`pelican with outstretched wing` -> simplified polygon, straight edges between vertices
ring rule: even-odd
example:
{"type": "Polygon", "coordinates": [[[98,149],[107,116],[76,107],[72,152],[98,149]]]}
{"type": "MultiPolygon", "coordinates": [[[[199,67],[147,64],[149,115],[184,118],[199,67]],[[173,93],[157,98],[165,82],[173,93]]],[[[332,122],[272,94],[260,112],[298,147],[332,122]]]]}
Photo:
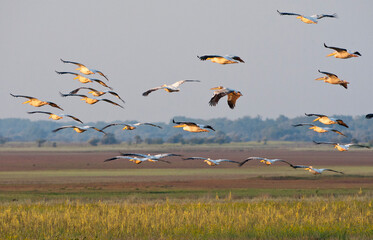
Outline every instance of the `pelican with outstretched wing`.
{"type": "Polygon", "coordinates": [[[122,101],[124,103],[125,103],[123,99],[119,96],[119,94],[113,91],[105,90],[107,91],[100,91],[93,88],[81,87],[80,87],[76,89],[71,91],[70,93],[75,94],[79,92],[80,90],[84,89],[91,90],[87,93],[89,93],[96,97],[99,97],[107,93],[108,93],[116,97],[122,101]]]}
{"type": "Polygon", "coordinates": [[[221,86],[217,87],[211,88],[211,90],[215,90],[213,94],[213,97],[210,99],[209,104],[211,106],[216,106],[221,98],[225,96],[227,96],[227,100],[228,106],[232,109],[234,109],[236,104],[237,99],[242,96],[242,93],[239,91],[232,89],[222,87],[224,86],[221,86]]]}
{"type": "Polygon", "coordinates": [[[36,107],[40,107],[46,105],[50,105],[52,107],[59,108],[57,109],[64,110],[61,107],[54,103],[53,102],[45,101],[40,100],[34,97],[21,95],[14,95],[10,93],[11,96],[18,98],[18,97],[27,98],[28,100],[24,102],[23,103],[23,104],[27,104],[28,103],[32,106],[36,107]]]}
{"type": "Polygon", "coordinates": [[[55,120],[59,120],[64,118],[62,117],[68,117],[83,124],[83,122],[79,119],[71,115],[65,114],[57,114],[59,115],[50,112],[42,111],[34,111],[30,112],[26,112],[29,114],[33,114],[38,113],[45,114],[49,115],[49,118],[55,120]]]}
{"type": "Polygon", "coordinates": [[[222,64],[229,64],[240,63],[245,63],[239,56],[229,55],[222,56],[218,55],[204,55],[202,56],[196,56],[202,61],[211,60],[211,62],[222,64]]]}
{"type": "Polygon", "coordinates": [[[94,69],[90,69],[86,67],[86,66],[82,64],[77,62],[67,61],[66,61],[62,59],[60,59],[63,63],[67,63],[74,64],[78,66],[79,67],[74,70],[77,70],[86,75],[89,75],[97,73],[98,74],[102,76],[107,80],[109,81],[109,80],[101,71],[94,69]]]}
{"type": "Polygon", "coordinates": [[[107,88],[111,89],[113,89],[104,82],[98,79],[96,79],[85,77],[79,74],[71,72],[61,72],[55,71],[56,73],[61,75],[66,74],[68,74],[75,75],[74,79],[78,79],[78,81],[85,84],[85,83],[96,82],[101,85],[107,88]]]}
{"type": "Polygon", "coordinates": [[[249,161],[254,160],[260,160],[260,162],[266,164],[268,166],[269,166],[276,162],[283,162],[289,165],[293,165],[292,164],[284,160],[280,159],[271,159],[259,157],[250,157],[248,158],[243,161],[239,163],[239,167],[240,167],[249,161]]]}
{"type": "Polygon", "coordinates": [[[343,126],[347,128],[349,128],[349,127],[342,119],[338,119],[326,116],[327,115],[319,114],[309,114],[305,113],[306,116],[316,116],[317,118],[313,120],[313,122],[318,121],[322,123],[327,125],[336,124],[343,126]]]}
{"type": "Polygon", "coordinates": [[[104,128],[100,129],[103,130],[110,127],[114,126],[118,126],[119,125],[124,126],[123,129],[124,130],[133,130],[137,128],[137,126],[146,125],[156,127],[162,129],[162,127],[151,123],[146,123],[148,122],[142,123],[138,122],[138,123],[131,124],[119,123],[115,123],[107,125],[104,128]]]}
{"type": "Polygon", "coordinates": [[[327,144],[334,145],[334,149],[335,148],[339,151],[348,151],[350,147],[355,147],[370,148],[369,146],[357,144],[350,143],[348,144],[342,144],[334,142],[322,142],[312,141],[316,144],[327,144]]]}
{"type": "Polygon", "coordinates": [[[208,165],[213,166],[219,165],[220,163],[225,162],[229,162],[239,164],[239,162],[227,159],[216,159],[216,160],[208,158],[200,157],[188,157],[190,158],[186,158],[182,160],[204,160],[208,165]]]}
{"type": "Polygon", "coordinates": [[[334,58],[346,59],[354,57],[358,57],[362,55],[357,51],[353,52],[343,48],[333,47],[327,46],[324,42],[324,47],[327,48],[335,50],[335,51],[327,55],[327,57],[332,56],[336,57],[334,58]]]}
{"type": "Polygon", "coordinates": [[[173,123],[178,125],[174,126],[176,128],[183,128],[184,131],[195,132],[208,132],[210,131],[206,129],[210,129],[214,131],[216,130],[211,126],[209,125],[198,124],[193,122],[176,122],[173,118],[173,123]]]}
{"type": "Polygon", "coordinates": [[[296,16],[296,18],[301,20],[303,22],[309,24],[317,24],[319,19],[321,19],[325,17],[333,18],[337,18],[337,14],[322,14],[307,16],[295,13],[281,12],[277,10],[277,11],[280,15],[291,16],[296,16]]]}
{"type": "Polygon", "coordinates": [[[119,105],[119,104],[112,101],[108,99],[100,98],[89,98],[88,96],[81,94],[74,94],[72,93],[64,94],[60,92],[61,97],[74,96],[82,97],[81,101],[82,100],[83,100],[87,103],[91,105],[92,105],[100,101],[108,102],[109,103],[120,107],[123,108],[123,106],[119,105]]]}
{"type": "Polygon", "coordinates": [[[315,79],[316,80],[322,80],[326,83],[328,83],[336,85],[340,85],[344,87],[346,89],[349,87],[346,85],[350,83],[344,80],[339,79],[337,75],[333,74],[334,73],[325,72],[318,70],[321,73],[326,75],[326,76],[315,79]]]}
{"type": "Polygon", "coordinates": [[[57,132],[63,129],[71,128],[77,132],[78,133],[82,133],[88,130],[88,129],[92,129],[105,134],[105,135],[107,134],[103,131],[95,127],[90,126],[86,125],[87,126],[81,126],[70,125],[66,126],[63,126],[52,131],[53,132],[57,132]]]}
{"type": "Polygon", "coordinates": [[[170,85],[167,85],[165,84],[161,86],[150,89],[146,91],[141,95],[146,96],[147,96],[152,92],[162,89],[163,89],[168,92],[179,92],[180,90],[180,85],[186,82],[200,82],[200,80],[182,80],[177,82],[176,82],[170,85]]]}
{"type": "Polygon", "coordinates": [[[299,123],[301,124],[297,124],[291,125],[295,127],[302,126],[310,126],[309,130],[310,129],[311,129],[316,132],[320,133],[324,133],[327,132],[332,131],[346,137],[348,137],[341,132],[335,129],[330,128],[326,127],[319,127],[315,125],[306,123],[299,123]]]}
{"type": "Polygon", "coordinates": [[[295,169],[299,168],[303,168],[304,170],[308,171],[313,174],[316,175],[321,174],[325,171],[329,171],[337,173],[344,174],[343,172],[338,171],[331,169],[327,169],[325,168],[321,169],[313,168],[313,166],[296,165],[291,165],[291,167],[293,167],[295,169]]]}

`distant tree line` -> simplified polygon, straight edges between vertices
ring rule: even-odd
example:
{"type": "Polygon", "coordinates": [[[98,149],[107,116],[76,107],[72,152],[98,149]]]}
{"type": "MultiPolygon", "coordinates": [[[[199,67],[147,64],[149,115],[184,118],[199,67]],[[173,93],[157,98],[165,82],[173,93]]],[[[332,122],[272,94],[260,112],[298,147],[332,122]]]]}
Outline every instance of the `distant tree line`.
{"type": "MultiPolygon", "coordinates": [[[[338,125],[330,125],[341,131],[348,136],[347,138],[332,132],[322,134],[314,132],[305,126],[301,127],[293,127],[292,124],[301,123],[312,123],[316,125],[323,126],[320,122],[311,122],[314,118],[305,116],[290,118],[282,115],[275,119],[264,119],[260,116],[256,117],[243,117],[236,120],[231,120],[224,118],[220,118],[207,120],[197,119],[193,119],[180,116],[174,117],[179,121],[192,121],[213,126],[216,131],[211,131],[207,133],[192,133],[184,131],[179,128],[173,128],[172,118],[168,123],[154,123],[163,127],[162,129],[146,126],[140,126],[136,129],[132,131],[124,130],[119,126],[106,129],[107,135],[92,130],[79,134],[71,129],[67,129],[54,133],[51,131],[64,125],[76,124],[72,122],[46,121],[42,120],[38,121],[33,121],[26,119],[9,118],[7,119],[0,119],[0,145],[8,141],[38,141],[45,140],[49,142],[87,142],[92,145],[105,144],[114,144],[122,142],[127,142],[131,144],[138,144],[142,143],[153,144],[171,143],[192,144],[241,142],[254,141],[310,141],[314,140],[319,141],[358,142],[371,142],[373,145],[373,120],[366,119],[362,116],[353,117],[351,116],[333,116],[344,120],[349,125],[349,129],[338,125]]],[[[95,122],[85,123],[88,125],[101,128],[111,123],[116,123],[120,121],[113,122],[95,122]]],[[[134,121],[129,121],[126,123],[134,123],[134,121]]]]}

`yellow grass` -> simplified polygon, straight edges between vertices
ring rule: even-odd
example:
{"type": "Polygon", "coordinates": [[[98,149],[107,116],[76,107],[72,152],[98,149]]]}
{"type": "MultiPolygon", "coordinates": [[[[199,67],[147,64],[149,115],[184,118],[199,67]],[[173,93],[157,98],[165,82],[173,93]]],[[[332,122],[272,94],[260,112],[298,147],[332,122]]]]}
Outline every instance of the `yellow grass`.
{"type": "Polygon", "coordinates": [[[358,196],[337,198],[273,199],[258,198],[251,200],[234,200],[228,195],[226,199],[214,199],[182,201],[178,200],[149,202],[112,201],[91,203],[76,201],[30,203],[32,202],[14,202],[0,204],[0,239],[234,239],[246,239],[250,238],[259,239],[373,239],[373,200],[367,197],[358,196]]]}

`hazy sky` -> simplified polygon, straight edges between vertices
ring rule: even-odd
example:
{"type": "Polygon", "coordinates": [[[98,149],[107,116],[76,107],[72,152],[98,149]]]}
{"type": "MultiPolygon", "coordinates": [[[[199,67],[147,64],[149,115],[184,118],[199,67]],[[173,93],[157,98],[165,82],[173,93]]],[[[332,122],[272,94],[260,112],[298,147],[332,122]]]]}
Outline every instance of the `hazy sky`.
{"type": "MultiPolygon", "coordinates": [[[[206,119],[221,117],[235,119],[244,116],[275,118],[281,114],[292,117],[310,113],[361,115],[372,112],[373,68],[373,30],[371,18],[373,9],[373,1],[324,1],[289,1],[206,0],[184,1],[167,0],[155,1],[38,1],[9,1],[3,1],[0,10],[0,22],[1,36],[0,41],[2,86],[0,92],[2,104],[0,118],[14,117],[36,119],[47,119],[46,115],[27,115],[27,111],[41,110],[59,113],[60,110],[46,106],[39,108],[21,104],[24,99],[10,97],[9,93],[27,95],[57,103],[65,109],[64,113],[74,115],[85,121],[110,121],[119,120],[162,121],[167,122],[174,116],[183,116],[206,119]],[[126,102],[123,109],[103,102],[90,106],[77,97],[61,98],[58,91],[67,92],[81,86],[103,89],[100,85],[94,83],[82,85],[70,75],[57,75],[55,71],[75,71],[75,65],[62,63],[59,58],[82,63],[89,67],[100,70],[110,78],[109,84],[126,102]],[[213,92],[210,88],[220,85],[239,90],[244,95],[238,100],[235,110],[229,109],[225,98],[215,107],[209,107],[208,102],[213,92]],[[232,54],[240,56],[247,63],[226,65],[200,61],[196,56],[205,54],[232,54]],[[179,93],[168,93],[162,90],[151,93],[148,97],[143,97],[141,93],[150,88],[175,82],[184,79],[200,79],[201,83],[184,83],[179,93]],[[338,13],[338,19],[324,18],[315,25],[306,24],[292,16],[279,16],[277,10],[307,15],[338,13]],[[360,51],[362,57],[344,60],[324,57],[332,51],[323,47],[324,42],[328,45],[360,51]],[[318,73],[317,69],[334,73],[341,78],[350,82],[349,89],[313,80],[324,75],[318,73]]],[[[118,100],[112,96],[104,95],[108,99],[118,100]]],[[[94,78],[105,79],[95,74],[94,78]]]]}

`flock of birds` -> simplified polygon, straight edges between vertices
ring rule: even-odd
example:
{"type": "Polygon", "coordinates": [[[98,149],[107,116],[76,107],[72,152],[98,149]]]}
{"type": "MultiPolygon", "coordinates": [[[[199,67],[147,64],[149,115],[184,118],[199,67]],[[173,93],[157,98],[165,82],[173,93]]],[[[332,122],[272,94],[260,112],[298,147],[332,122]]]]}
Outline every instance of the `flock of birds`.
{"type": "MultiPolygon", "coordinates": [[[[88,68],[83,64],[71,61],[60,60],[66,64],[72,64],[78,66],[75,70],[80,72],[55,72],[60,75],[73,75],[81,84],[92,83],[96,83],[107,89],[101,91],[91,87],[79,87],[67,93],[59,93],[63,97],[79,97],[88,104],[92,105],[101,102],[105,102],[121,108],[124,106],[112,100],[100,97],[107,94],[119,99],[124,105],[125,101],[104,81],[96,78],[90,78],[83,75],[98,75],[104,78],[108,82],[109,80],[103,72],[95,69],[88,68]],[[85,90],[87,94],[82,94],[85,90]],[[89,96],[90,93],[93,97],[89,96]]],[[[121,126],[123,130],[133,130],[140,126],[146,125],[159,128],[163,127],[148,122],[131,124],[123,123],[115,123],[107,125],[100,129],[96,127],[86,125],[78,118],[72,115],[43,111],[32,111],[27,114],[34,114],[36,113],[49,115],[50,120],[58,120],[67,117],[84,125],[71,125],[63,126],[53,130],[53,132],[57,132],[61,130],[71,128],[78,133],[82,133],[90,129],[95,130],[106,135],[105,129],[116,126],[121,126]]],[[[259,157],[250,157],[241,162],[234,161],[227,159],[213,159],[201,157],[190,157],[183,160],[202,160],[212,167],[218,165],[222,162],[229,162],[237,164],[241,166],[247,162],[253,160],[258,160],[268,166],[276,162],[282,162],[287,164],[294,169],[301,168],[309,171],[314,174],[320,174],[324,171],[330,171],[343,174],[344,173],[330,169],[318,169],[311,166],[298,165],[294,165],[282,159],[270,159],[259,157]]],[[[210,106],[216,106],[222,97],[226,96],[229,108],[234,109],[238,98],[242,96],[241,91],[221,86],[210,88],[214,91],[209,103],[210,106]]],[[[120,159],[128,159],[134,163],[139,164],[145,161],[171,163],[161,158],[181,155],[168,153],[154,155],[134,153],[122,153],[121,155],[105,160],[105,162],[120,159]]],[[[231,64],[245,63],[245,61],[238,56],[232,55],[205,55],[201,56],[197,56],[199,60],[204,61],[210,60],[211,62],[224,65],[231,64]]],[[[193,122],[184,122],[172,120],[176,128],[183,128],[183,130],[196,133],[203,132],[216,131],[211,125],[205,125],[193,122]]],[[[141,94],[145,97],[155,91],[163,89],[167,92],[171,93],[180,91],[180,86],[185,83],[193,83],[200,82],[200,80],[181,80],[169,85],[165,84],[149,89],[141,94]]],[[[326,18],[336,18],[337,14],[323,14],[308,16],[294,13],[276,11],[283,16],[295,16],[303,22],[309,24],[317,24],[319,19],[326,18]]],[[[349,51],[343,48],[327,46],[324,42],[324,48],[335,50],[326,57],[333,56],[340,59],[347,59],[362,56],[358,51],[349,51]]],[[[29,103],[31,106],[38,107],[48,105],[63,111],[61,107],[55,103],[48,101],[44,101],[34,97],[23,95],[15,95],[11,93],[10,95],[17,98],[28,98],[23,104],[29,103]]],[[[307,114],[305,116],[316,117],[313,122],[318,121],[323,124],[328,125],[338,125],[348,128],[348,125],[341,119],[337,119],[321,114],[307,114]]],[[[349,82],[339,79],[336,74],[318,70],[320,73],[325,75],[314,80],[322,80],[327,83],[340,85],[347,89],[349,82]]],[[[328,127],[322,127],[308,123],[301,123],[293,125],[294,127],[303,126],[307,126],[314,131],[319,133],[334,132],[345,137],[348,137],[340,131],[336,129],[328,127]]],[[[351,143],[345,144],[334,142],[318,142],[314,141],[315,144],[326,144],[333,145],[338,151],[346,151],[351,147],[370,147],[351,143]]],[[[367,119],[373,118],[373,114],[366,114],[367,119]]]]}

